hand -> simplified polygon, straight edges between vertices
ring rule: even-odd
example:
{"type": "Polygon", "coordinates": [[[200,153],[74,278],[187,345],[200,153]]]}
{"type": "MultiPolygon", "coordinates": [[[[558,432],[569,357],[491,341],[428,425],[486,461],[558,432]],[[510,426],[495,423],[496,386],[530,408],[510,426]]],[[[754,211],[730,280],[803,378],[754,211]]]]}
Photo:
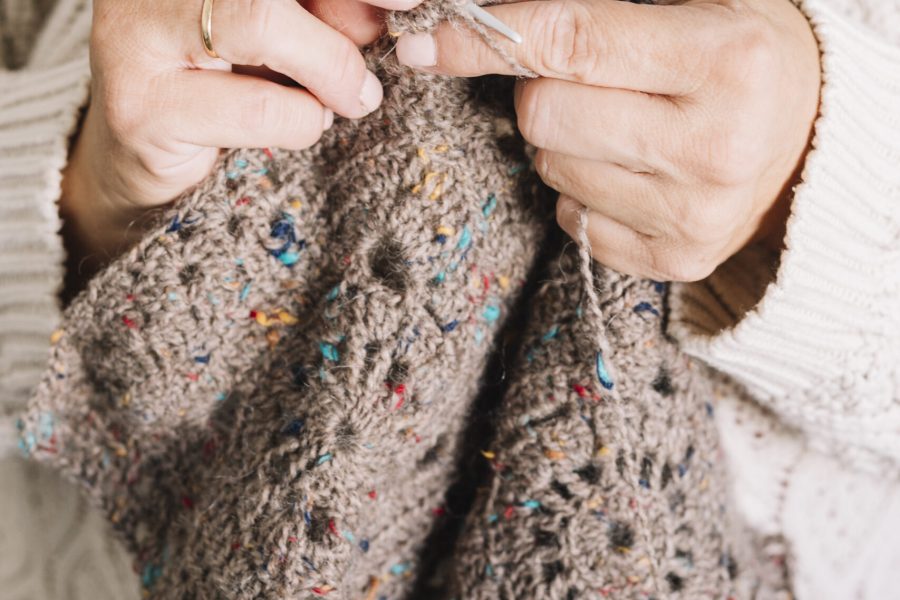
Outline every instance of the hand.
{"type": "MultiPolygon", "coordinates": [[[[519,63],[541,76],[518,84],[515,101],[519,127],[525,139],[537,146],[536,169],[547,184],[560,192],[556,215],[561,226],[576,239],[580,209],[587,208],[587,232],[595,259],[621,272],[662,280],[699,280],[753,239],[768,238],[780,245],[789,208],[789,189],[803,161],[817,111],[820,74],[818,48],[807,20],[788,0],[694,0],[668,5],[640,5],[612,0],[550,0],[501,5],[488,9],[525,37],[521,46],[496,38],[519,63]]],[[[433,35],[419,34],[401,37],[397,49],[399,61],[432,72],[460,76],[513,73],[509,65],[474,33],[443,25],[433,35]]]]}
{"type": "Polygon", "coordinates": [[[376,77],[368,71],[357,45],[374,41],[384,24],[376,6],[403,10],[420,3],[416,0],[310,0],[302,5],[292,0],[215,0],[213,11],[213,47],[221,59],[209,58],[203,47],[200,32],[201,0],[95,0],[91,43],[92,91],[90,105],[64,174],[61,208],[74,252],[102,261],[126,246],[130,223],[147,208],[167,203],[204,178],[212,168],[221,147],[277,147],[300,150],[315,143],[337,114],[356,119],[376,110],[382,99],[382,87],[376,77]]]}

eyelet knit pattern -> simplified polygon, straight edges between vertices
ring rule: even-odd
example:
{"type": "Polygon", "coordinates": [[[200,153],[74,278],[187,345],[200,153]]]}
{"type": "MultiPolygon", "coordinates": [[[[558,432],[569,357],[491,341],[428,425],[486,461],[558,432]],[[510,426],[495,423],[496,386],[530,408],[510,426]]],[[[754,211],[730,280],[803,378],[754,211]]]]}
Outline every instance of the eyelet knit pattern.
{"type": "MultiPolygon", "coordinates": [[[[553,216],[507,116],[492,100],[491,86],[410,73],[393,62],[389,38],[370,49],[369,59],[386,85],[383,109],[361,122],[338,121],[318,146],[304,152],[241,150],[230,152],[214,175],[170,210],[143,242],[97,277],[67,311],[46,374],[20,425],[21,450],[80,481],[128,542],[149,598],[367,598],[432,597],[427,579],[460,598],[726,597],[759,575],[733,558],[707,373],[684,357],[664,335],[666,286],[627,278],[596,267],[585,284],[575,246],[547,235],[553,216]],[[508,334],[519,349],[505,395],[492,402],[496,435],[465,443],[486,364],[508,334]],[[474,487],[479,477],[457,467],[478,451],[491,470],[468,515],[449,514],[445,497],[455,480],[474,487]],[[604,324],[592,319],[586,285],[596,286],[604,324]],[[525,331],[506,325],[519,300],[525,309],[525,331]],[[596,347],[599,330],[609,351],[596,347]]],[[[412,14],[390,16],[390,32],[426,29],[458,8],[433,2],[412,14]]]]}

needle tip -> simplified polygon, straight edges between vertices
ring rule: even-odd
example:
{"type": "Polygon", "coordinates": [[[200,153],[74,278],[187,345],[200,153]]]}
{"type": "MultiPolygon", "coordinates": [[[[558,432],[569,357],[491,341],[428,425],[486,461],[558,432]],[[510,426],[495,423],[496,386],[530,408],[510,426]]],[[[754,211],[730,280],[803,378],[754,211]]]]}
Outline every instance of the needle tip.
{"type": "Polygon", "coordinates": [[[523,40],[522,36],[508,26],[490,13],[470,0],[466,4],[466,8],[470,15],[477,21],[483,25],[494,30],[503,35],[515,43],[520,44],[523,40]]]}

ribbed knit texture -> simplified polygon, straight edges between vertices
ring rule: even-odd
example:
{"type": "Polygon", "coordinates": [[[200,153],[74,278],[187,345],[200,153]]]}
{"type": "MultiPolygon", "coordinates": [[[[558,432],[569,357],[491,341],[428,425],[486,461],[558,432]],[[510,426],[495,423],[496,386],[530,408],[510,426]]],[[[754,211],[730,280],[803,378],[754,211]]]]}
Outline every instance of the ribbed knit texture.
{"type": "Polygon", "coordinates": [[[9,439],[12,412],[22,408],[24,400],[45,367],[48,339],[58,320],[58,294],[62,279],[64,255],[59,234],[60,224],[56,204],[59,194],[61,171],[66,162],[69,137],[75,130],[79,109],[86,101],[89,79],[86,43],[91,15],[84,2],[71,2],[68,11],[58,11],[44,24],[45,32],[39,44],[32,43],[36,28],[46,18],[47,2],[3,2],[1,62],[9,68],[25,66],[24,70],[12,72],[0,71],[0,424],[3,428],[0,444],[9,439]]]}
{"type": "Polygon", "coordinates": [[[835,39],[861,46],[858,52],[823,56],[823,113],[816,125],[814,147],[806,159],[803,181],[796,190],[785,243],[787,247],[775,280],[758,307],[753,305],[772,276],[764,268],[772,262],[751,251],[737,256],[702,284],[686,287],[678,299],[672,329],[689,352],[735,377],[790,424],[802,429],[816,448],[872,470],[900,464],[900,404],[900,311],[895,310],[900,288],[900,117],[884,118],[886,112],[900,105],[900,48],[890,46],[865,31],[842,21],[822,1],[808,3],[820,16],[812,21],[823,44],[835,39]],[[843,162],[853,169],[835,170],[832,165],[843,162]],[[802,301],[815,296],[816,303],[802,301]]]}
{"type": "Polygon", "coordinates": [[[702,283],[675,286],[671,330],[687,351],[745,384],[764,410],[740,396],[725,395],[718,417],[733,479],[736,506],[758,532],[784,534],[791,542],[793,588],[799,598],[833,599],[894,597],[900,564],[900,545],[890,533],[900,526],[900,316],[900,88],[900,6],[895,2],[805,0],[799,3],[810,19],[822,48],[823,84],[820,114],[800,185],[796,189],[781,260],[753,247],[737,255],[702,283]]]}

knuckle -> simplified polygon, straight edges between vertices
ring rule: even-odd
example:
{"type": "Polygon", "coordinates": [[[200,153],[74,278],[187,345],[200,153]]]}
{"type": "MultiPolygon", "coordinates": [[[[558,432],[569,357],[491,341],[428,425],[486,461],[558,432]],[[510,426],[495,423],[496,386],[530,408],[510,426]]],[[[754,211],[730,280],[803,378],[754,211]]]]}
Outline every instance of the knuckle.
{"type": "Polygon", "coordinates": [[[534,58],[539,70],[554,74],[567,74],[577,81],[583,81],[588,78],[598,56],[607,55],[597,48],[597,40],[592,39],[590,23],[590,15],[582,4],[575,0],[561,0],[560,2],[548,3],[549,16],[538,24],[542,29],[536,39],[546,39],[550,42],[536,46],[539,55],[534,58]]]}
{"type": "Polygon", "coordinates": [[[235,61],[251,65],[258,66],[264,62],[264,58],[260,53],[263,47],[260,41],[270,38],[280,2],[269,0],[247,0],[245,1],[231,2],[230,5],[236,9],[233,14],[234,22],[239,24],[243,31],[241,37],[244,42],[236,45],[232,52],[235,61]]]}
{"type": "Polygon", "coordinates": [[[714,133],[709,137],[706,150],[707,178],[713,182],[723,185],[730,185],[742,182],[746,168],[743,156],[746,150],[742,136],[738,135],[733,129],[726,129],[714,133]]]}
{"type": "Polygon", "coordinates": [[[246,12],[246,25],[250,31],[258,36],[254,39],[260,39],[265,36],[270,30],[273,22],[274,12],[278,3],[270,0],[247,0],[244,4],[246,12]]]}
{"type": "Polygon", "coordinates": [[[692,155],[690,169],[702,180],[715,185],[726,186],[738,186],[746,183],[754,178],[759,169],[760,155],[757,134],[751,132],[736,120],[720,127],[711,127],[705,136],[699,136],[699,146],[692,155]]]}
{"type": "Polygon", "coordinates": [[[724,195],[714,199],[695,202],[689,202],[680,210],[681,214],[678,223],[678,233],[680,238],[689,244],[712,244],[728,237],[734,226],[736,216],[734,208],[724,195]]]}
{"type": "Polygon", "coordinates": [[[651,253],[651,269],[656,279],[663,281],[693,282],[702,280],[709,276],[715,269],[715,262],[710,260],[704,253],[685,248],[674,250],[670,248],[655,248],[651,253]]]}
{"type": "Polygon", "coordinates": [[[247,100],[242,105],[239,117],[240,121],[240,126],[246,130],[255,132],[264,131],[279,131],[286,126],[286,110],[277,91],[270,86],[262,85],[246,96],[247,100]]]}
{"type": "Polygon", "coordinates": [[[123,41],[128,42],[140,39],[141,34],[145,27],[144,23],[139,19],[132,18],[133,10],[124,3],[112,1],[113,2],[94,2],[91,21],[90,36],[90,41],[93,59],[95,50],[108,50],[121,47],[123,41]]]}
{"type": "Polygon", "coordinates": [[[538,174],[544,183],[550,187],[558,191],[562,183],[561,175],[555,164],[551,154],[543,150],[539,150],[535,157],[535,168],[538,174]]]}
{"type": "Polygon", "coordinates": [[[548,157],[546,152],[538,150],[534,160],[535,164],[535,169],[544,182],[550,184],[551,180],[552,180],[553,170],[550,164],[550,160],[548,157]]]}
{"type": "Polygon", "coordinates": [[[91,49],[91,54],[95,57],[103,53],[104,50],[114,46],[117,30],[113,25],[108,11],[96,11],[92,24],[89,41],[91,49]]]}
{"type": "Polygon", "coordinates": [[[539,79],[528,83],[523,88],[517,115],[518,127],[524,138],[529,142],[538,147],[546,147],[552,143],[552,137],[554,129],[551,125],[552,118],[545,99],[548,80],[539,79]]]}
{"type": "Polygon", "coordinates": [[[777,41],[773,30],[762,17],[742,11],[734,16],[734,22],[728,34],[721,37],[719,46],[715,55],[717,59],[717,75],[719,80],[730,84],[741,91],[753,91],[765,87],[766,83],[777,70],[778,54],[777,41]]]}
{"type": "Polygon", "coordinates": [[[564,229],[565,229],[568,223],[568,211],[564,202],[558,199],[556,203],[555,210],[555,217],[558,224],[564,229]]]}
{"type": "Polygon", "coordinates": [[[775,73],[779,56],[775,32],[760,18],[754,18],[747,22],[736,42],[744,71],[740,79],[756,86],[768,79],[771,74],[775,73]]]}
{"type": "Polygon", "coordinates": [[[337,38],[327,54],[328,57],[324,72],[328,75],[324,80],[326,88],[331,81],[334,87],[344,89],[349,88],[353,92],[357,92],[363,81],[365,69],[365,64],[356,46],[347,38],[342,36],[337,38]]]}
{"type": "Polygon", "coordinates": [[[127,80],[114,76],[107,79],[102,87],[100,102],[107,127],[116,137],[125,138],[134,135],[142,126],[145,120],[143,112],[143,102],[140,95],[133,92],[132,87],[127,80]]]}
{"type": "Polygon", "coordinates": [[[324,133],[322,126],[323,118],[323,114],[321,110],[304,111],[295,110],[290,112],[294,116],[291,128],[286,131],[291,137],[285,145],[286,148],[299,150],[307,148],[313,145],[319,141],[324,133]]]}
{"type": "Polygon", "coordinates": [[[571,231],[574,226],[576,211],[572,203],[559,198],[556,203],[555,213],[556,221],[564,231],[571,231]]]}

